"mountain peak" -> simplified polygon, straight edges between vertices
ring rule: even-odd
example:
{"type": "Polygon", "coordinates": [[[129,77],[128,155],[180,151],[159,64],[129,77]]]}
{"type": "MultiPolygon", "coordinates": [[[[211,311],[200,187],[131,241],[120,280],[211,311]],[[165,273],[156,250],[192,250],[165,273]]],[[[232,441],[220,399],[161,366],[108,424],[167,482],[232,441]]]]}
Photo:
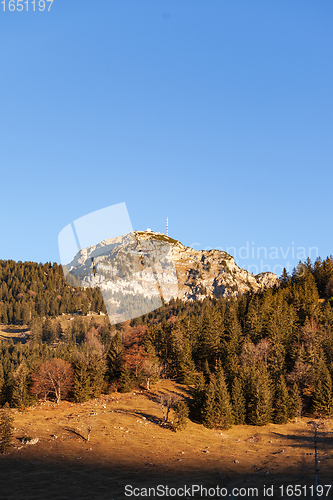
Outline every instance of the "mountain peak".
{"type": "MultiPolygon", "coordinates": [[[[115,290],[133,294],[141,293],[144,297],[151,296],[152,291],[150,286],[149,288],[135,286],[132,290],[128,283],[128,276],[142,271],[144,267],[149,267],[166,258],[170,269],[173,264],[178,285],[177,298],[184,300],[200,300],[206,297],[236,297],[240,294],[248,292],[257,292],[278,284],[279,280],[274,273],[268,272],[254,275],[239,267],[232,256],[224,251],[214,249],[210,250],[196,250],[190,247],[186,247],[179,241],[159,232],[154,232],[149,229],[145,231],[137,231],[115,238],[105,240],[96,245],[81,250],[67,267],[69,272],[74,276],[85,276],[80,286],[92,286],[92,269],[99,265],[99,269],[105,269],[105,262],[113,267],[113,279],[104,277],[108,275],[103,271],[103,279],[99,279],[98,284],[102,289],[115,290]],[[122,273],[127,264],[126,278],[122,273]],[[132,264],[135,256],[138,260],[136,264],[132,264]],[[146,266],[142,261],[143,255],[146,260],[146,266]]],[[[165,265],[162,271],[164,278],[168,281],[165,265]]]]}

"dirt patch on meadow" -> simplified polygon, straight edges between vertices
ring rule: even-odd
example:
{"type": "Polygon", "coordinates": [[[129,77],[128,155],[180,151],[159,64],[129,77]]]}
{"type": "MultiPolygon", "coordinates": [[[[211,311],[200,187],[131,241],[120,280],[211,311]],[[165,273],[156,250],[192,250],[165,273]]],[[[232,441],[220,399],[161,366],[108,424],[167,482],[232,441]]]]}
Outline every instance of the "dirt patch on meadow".
{"type": "MultiPolygon", "coordinates": [[[[282,426],[271,424],[265,427],[245,426],[235,426],[228,431],[210,430],[190,421],[185,431],[176,432],[162,426],[162,412],[159,402],[159,393],[164,392],[176,392],[188,398],[187,387],[168,381],[162,381],[149,392],[135,391],[129,394],[112,394],[81,404],[62,402],[58,406],[50,402],[42,403],[23,412],[15,411],[15,444],[8,454],[0,456],[0,499],[7,499],[117,499],[130,498],[125,496],[125,486],[130,485],[134,488],[156,488],[161,485],[177,488],[194,484],[208,488],[225,487],[230,491],[233,487],[242,488],[258,488],[258,498],[264,498],[263,487],[274,485],[274,498],[280,498],[279,486],[291,484],[314,485],[314,461],[313,430],[308,418],[282,426]],[[37,444],[31,445],[20,443],[24,436],[40,439],[37,444]],[[90,440],[86,441],[89,426],[91,427],[90,440]]],[[[330,484],[333,465],[333,420],[328,420],[320,430],[318,442],[319,464],[319,484],[330,484]]],[[[179,495],[172,498],[193,498],[179,495]]],[[[202,498],[214,498],[208,495],[202,498]]],[[[242,498],[253,498],[249,495],[242,498]]]]}

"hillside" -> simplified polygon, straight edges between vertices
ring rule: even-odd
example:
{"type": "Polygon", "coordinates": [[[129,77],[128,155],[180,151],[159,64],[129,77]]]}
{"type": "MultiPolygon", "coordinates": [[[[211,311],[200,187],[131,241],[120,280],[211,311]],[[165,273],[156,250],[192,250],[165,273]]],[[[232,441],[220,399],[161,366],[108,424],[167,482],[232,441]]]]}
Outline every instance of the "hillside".
{"type": "MultiPolygon", "coordinates": [[[[205,428],[189,420],[186,430],[179,432],[161,426],[162,414],[158,399],[161,394],[177,394],[189,398],[188,387],[167,381],[163,381],[153,387],[150,393],[138,391],[127,394],[112,393],[86,403],[76,404],[63,402],[59,405],[41,402],[23,412],[15,411],[14,447],[5,455],[0,454],[0,484],[1,498],[7,499],[22,498],[32,498],[36,500],[78,498],[120,500],[125,498],[125,485],[131,485],[136,488],[155,488],[160,484],[175,488],[197,484],[207,488],[219,486],[231,492],[233,488],[245,488],[249,494],[244,498],[252,498],[252,488],[259,488],[255,498],[263,498],[264,486],[273,485],[275,498],[280,498],[279,486],[289,484],[314,485],[314,458],[313,427],[306,418],[283,425],[272,424],[262,427],[242,425],[223,432],[205,428]],[[23,445],[21,440],[24,435],[39,439],[36,445],[23,445]],[[88,425],[91,425],[90,442],[86,441],[88,425]]],[[[319,484],[331,484],[333,420],[327,420],[325,426],[320,429],[318,450],[319,460],[319,484]]]]}

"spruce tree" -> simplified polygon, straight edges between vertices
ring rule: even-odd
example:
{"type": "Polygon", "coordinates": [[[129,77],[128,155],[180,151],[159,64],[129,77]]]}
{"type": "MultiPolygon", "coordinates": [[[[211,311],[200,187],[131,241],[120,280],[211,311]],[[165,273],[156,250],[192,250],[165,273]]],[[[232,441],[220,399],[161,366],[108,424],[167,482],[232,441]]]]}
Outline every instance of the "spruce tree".
{"type": "Polygon", "coordinates": [[[271,382],[267,371],[262,365],[257,371],[252,385],[249,404],[248,418],[250,423],[254,425],[265,425],[271,421],[272,407],[272,397],[271,382]]]}
{"type": "Polygon", "coordinates": [[[119,379],[124,365],[124,347],[122,342],[121,335],[118,330],[111,342],[111,343],[107,357],[108,371],[108,376],[109,380],[119,379]]]}
{"type": "Polygon", "coordinates": [[[203,370],[203,375],[207,385],[208,384],[209,384],[210,379],[211,375],[211,373],[209,365],[207,358],[204,363],[203,370]]]}
{"type": "Polygon", "coordinates": [[[205,399],[205,393],[206,389],[205,380],[202,373],[197,376],[195,384],[191,406],[190,408],[191,416],[194,420],[199,420],[197,421],[202,422],[203,416],[203,411],[205,399]]]}
{"type": "Polygon", "coordinates": [[[331,376],[324,361],[321,361],[321,372],[315,390],[312,403],[312,407],[313,413],[317,416],[331,416],[333,412],[332,382],[331,376]]]}
{"type": "Polygon", "coordinates": [[[0,360],[0,404],[1,406],[2,396],[2,391],[4,386],[5,380],[3,366],[2,362],[0,360]]]}
{"type": "Polygon", "coordinates": [[[281,285],[283,288],[287,286],[291,278],[289,274],[286,269],[287,268],[283,268],[282,275],[281,273],[280,280],[281,285]]]}
{"type": "Polygon", "coordinates": [[[274,402],[274,416],[273,421],[278,424],[283,424],[287,423],[289,415],[289,396],[287,388],[284,377],[281,375],[276,388],[274,402]]]}
{"type": "Polygon", "coordinates": [[[242,332],[241,326],[238,319],[236,306],[232,304],[227,314],[226,325],[226,334],[224,338],[223,345],[223,357],[226,368],[226,373],[229,384],[231,384],[234,379],[239,373],[239,361],[238,356],[241,344],[242,332]]]}
{"type": "Polygon", "coordinates": [[[219,366],[216,375],[215,399],[214,416],[214,426],[221,429],[228,429],[233,425],[234,421],[231,402],[223,370],[221,366],[219,366]]]}
{"type": "Polygon", "coordinates": [[[129,371],[126,366],[122,369],[121,375],[119,381],[119,392],[125,393],[127,392],[131,392],[133,388],[133,380],[129,371]]]}
{"type": "Polygon", "coordinates": [[[92,395],[92,391],[90,381],[90,377],[87,368],[86,364],[84,362],[80,362],[75,366],[74,379],[74,396],[75,402],[81,403],[89,400],[92,395]]]}
{"type": "Polygon", "coordinates": [[[87,359],[87,367],[90,379],[90,385],[93,397],[99,397],[102,392],[105,381],[104,380],[104,376],[106,372],[106,363],[104,359],[98,352],[98,351],[93,349],[89,353],[87,359]]]}
{"type": "Polygon", "coordinates": [[[301,395],[299,389],[298,384],[295,382],[292,387],[290,393],[289,418],[293,419],[294,418],[300,418],[302,413],[302,407],[303,405],[301,395]]]}
{"type": "Polygon", "coordinates": [[[12,443],[13,437],[14,426],[13,424],[14,418],[11,413],[8,403],[6,403],[4,407],[0,410],[0,450],[3,454],[8,450],[12,443]]]}
{"type": "Polygon", "coordinates": [[[10,383],[11,389],[11,405],[17,408],[21,408],[25,406],[29,403],[28,384],[27,377],[28,379],[28,370],[25,362],[22,362],[18,367],[11,375],[10,383]]]}
{"type": "Polygon", "coordinates": [[[234,419],[236,425],[245,423],[246,413],[246,402],[243,389],[241,380],[237,377],[233,380],[232,387],[232,407],[234,419]]]}
{"type": "Polygon", "coordinates": [[[185,402],[181,400],[177,402],[174,409],[175,415],[175,421],[174,426],[176,431],[179,430],[183,430],[186,428],[187,424],[188,414],[189,416],[189,410],[185,402]]]}
{"type": "Polygon", "coordinates": [[[202,416],[202,422],[204,426],[209,428],[213,428],[215,423],[215,406],[216,386],[216,382],[215,375],[211,375],[211,379],[209,383],[206,387],[204,398],[202,416]]]}
{"type": "Polygon", "coordinates": [[[188,384],[192,384],[195,379],[195,373],[196,369],[195,364],[193,360],[189,341],[188,339],[184,339],[183,347],[180,354],[178,374],[180,383],[188,384]]]}
{"type": "Polygon", "coordinates": [[[41,342],[42,338],[42,322],[41,318],[36,317],[31,320],[30,324],[31,336],[32,342],[38,344],[41,342]]]}

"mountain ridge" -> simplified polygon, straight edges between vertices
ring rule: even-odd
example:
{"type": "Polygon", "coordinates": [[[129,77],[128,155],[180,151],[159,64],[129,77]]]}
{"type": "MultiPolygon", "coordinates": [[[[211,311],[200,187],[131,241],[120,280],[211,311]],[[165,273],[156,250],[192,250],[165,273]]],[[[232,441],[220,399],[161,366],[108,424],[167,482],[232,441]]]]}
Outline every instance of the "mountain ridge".
{"type": "Polygon", "coordinates": [[[168,287],[178,287],[177,294],[173,288],[171,295],[184,301],[193,300],[200,300],[206,297],[236,297],[240,294],[250,292],[258,292],[279,284],[279,279],[274,273],[266,272],[253,275],[236,264],[234,258],[226,252],[221,250],[195,250],[164,234],[148,230],[146,231],[134,231],[127,235],[105,240],[96,245],[91,246],[79,251],[67,268],[70,274],[82,277],[82,271],[86,270],[87,274],[79,286],[93,286],[93,282],[102,288],[110,290],[114,293],[121,291],[127,294],[142,293],[145,297],[158,294],[148,283],[156,283],[156,273],[145,274],[144,267],[156,266],[159,262],[167,262],[167,266],[161,267],[159,277],[164,284],[168,283],[168,287]],[[142,277],[142,287],[128,286],[128,277],[131,271],[131,265],[133,270],[142,277]],[[112,261],[113,276],[109,277],[105,270],[112,261]],[[133,264],[133,256],[139,256],[137,262],[133,264]],[[176,274],[172,276],[172,263],[176,274]],[[142,262],[142,258],[146,259],[146,265],[142,262]],[[124,270],[123,266],[127,267],[127,274],[124,270]],[[97,265],[98,272],[94,273],[97,265]]]}

